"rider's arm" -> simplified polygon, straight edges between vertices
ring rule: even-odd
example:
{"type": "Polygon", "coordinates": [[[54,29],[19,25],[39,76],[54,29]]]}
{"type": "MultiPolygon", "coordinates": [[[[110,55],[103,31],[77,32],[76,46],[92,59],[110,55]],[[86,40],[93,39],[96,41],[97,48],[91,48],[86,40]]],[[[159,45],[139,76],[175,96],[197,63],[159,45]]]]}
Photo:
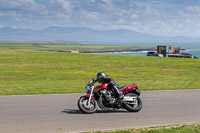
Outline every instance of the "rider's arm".
{"type": "Polygon", "coordinates": [[[103,78],[105,84],[106,83],[110,83],[111,80],[112,82],[112,78],[109,76],[107,76],[103,78]]]}
{"type": "Polygon", "coordinates": [[[107,75],[107,76],[103,78],[106,80],[111,80],[112,78],[111,77],[107,75]]]}

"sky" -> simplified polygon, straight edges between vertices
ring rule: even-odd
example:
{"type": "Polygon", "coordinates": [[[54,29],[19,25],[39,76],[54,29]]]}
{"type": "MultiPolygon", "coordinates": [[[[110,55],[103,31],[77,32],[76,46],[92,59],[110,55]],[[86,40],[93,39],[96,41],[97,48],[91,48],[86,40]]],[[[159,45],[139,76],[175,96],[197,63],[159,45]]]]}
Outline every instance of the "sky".
{"type": "Polygon", "coordinates": [[[107,30],[124,29],[156,35],[169,36],[181,36],[200,37],[200,0],[0,0],[0,28],[6,27],[17,28],[23,28],[36,30],[46,28],[51,26],[70,27],[86,27],[98,30],[107,30]]]}

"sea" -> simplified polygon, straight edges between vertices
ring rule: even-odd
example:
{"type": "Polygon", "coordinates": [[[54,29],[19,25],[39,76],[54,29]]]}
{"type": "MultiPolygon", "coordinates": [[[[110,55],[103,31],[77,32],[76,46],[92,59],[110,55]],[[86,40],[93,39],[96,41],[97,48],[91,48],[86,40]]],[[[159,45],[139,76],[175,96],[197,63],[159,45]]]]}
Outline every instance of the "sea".
{"type": "MultiPolygon", "coordinates": [[[[140,42],[138,43],[105,43],[108,45],[113,45],[130,46],[139,46],[146,47],[144,46],[151,47],[156,47],[158,45],[172,45],[176,47],[176,46],[180,46],[181,49],[185,49],[186,50],[181,50],[181,52],[188,53],[199,58],[200,60],[200,42],[154,42],[156,43],[152,42],[146,42],[142,43],[140,42]]],[[[105,54],[109,54],[126,55],[131,55],[142,56],[146,56],[146,55],[148,51],[141,51],[139,52],[113,52],[107,53],[105,54]]]]}

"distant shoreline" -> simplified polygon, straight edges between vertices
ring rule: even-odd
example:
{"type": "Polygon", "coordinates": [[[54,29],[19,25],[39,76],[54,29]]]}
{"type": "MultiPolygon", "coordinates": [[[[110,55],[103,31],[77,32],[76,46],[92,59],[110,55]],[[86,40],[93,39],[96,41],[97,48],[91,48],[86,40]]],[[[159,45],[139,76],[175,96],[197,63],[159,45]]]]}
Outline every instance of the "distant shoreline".
{"type": "MultiPolygon", "coordinates": [[[[113,53],[128,52],[137,52],[148,51],[146,52],[153,51],[158,51],[156,49],[148,48],[146,49],[140,49],[126,50],[90,50],[92,51],[88,50],[86,51],[82,51],[68,50],[63,51],[65,50],[42,50],[40,51],[45,51],[60,52],[70,52],[85,53],[113,53]]],[[[186,49],[181,49],[182,51],[186,51],[186,49]]]]}
{"type": "Polygon", "coordinates": [[[82,51],[70,50],[40,50],[38,51],[43,51],[58,52],[63,52],[78,53],[113,53],[117,52],[115,53],[120,52],[135,52],[150,51],[157,51],[152,49],[152,48],[150,49],[141,49],[127,50],[113,50],[115,51],[111,50],[94,50],[88,51],[90,50],[86,51],[82,51]]]}
{"type": "MultiPolygon", "coordinates": [[[[29,44],[23,43],[3,43],[1,44],[0,42],[0,48],[13,49],[21,49],[28,50],[43,51],[56,52],[60,52],[79,53],[112,53],[131,52],[142,52],[157,51],[157,48],[154,46],[148,46],[150,47],[142,46],[129,46],[111,45],[100,45],[82,44],[52,44],[34,43],[27,43],[29,44]]],[[[184,50],[186,49],[182,49],[180,50],[184,50]]]]}
{"type": "Polygon", "coordinates": [[[88,51],[79,51],[79,53],[105,53],[118,52],[135,52],[148,51],[156,51],[151,48],[147,48],[149,49],[141,49],[127,50],[113,50],[115,51],[111,50],[102,50],[88,51]]]}

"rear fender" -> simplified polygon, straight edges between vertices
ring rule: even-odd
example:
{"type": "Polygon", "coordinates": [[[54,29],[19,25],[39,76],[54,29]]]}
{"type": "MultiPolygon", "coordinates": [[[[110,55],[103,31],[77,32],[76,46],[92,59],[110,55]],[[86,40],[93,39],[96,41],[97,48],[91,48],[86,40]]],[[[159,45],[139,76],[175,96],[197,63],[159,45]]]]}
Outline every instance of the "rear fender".
{"type": "Polygon", "coordinates": [[[131,92],[139,96],[140,96],[141,92],[137,89],[139,88],[138,87],[134,88],[131,92]]]}
{"type": "MultiPolygon", "coordinates": [[[[85,95],[80,97],[88,97],[89,99],[90,95],[85,95]]],[[[93,96],[92,99],[96,100],[93,96]]]]}
{"type": "Polygon", "coordinates": [[[137,84],[133,83],[133,85],[126,88],[121,91],[125,91],[123,92],[127,91],[129,93],[133,93],[139,96],[140,96],[141,93],[138,89],[138,88],[137,84]]]}

